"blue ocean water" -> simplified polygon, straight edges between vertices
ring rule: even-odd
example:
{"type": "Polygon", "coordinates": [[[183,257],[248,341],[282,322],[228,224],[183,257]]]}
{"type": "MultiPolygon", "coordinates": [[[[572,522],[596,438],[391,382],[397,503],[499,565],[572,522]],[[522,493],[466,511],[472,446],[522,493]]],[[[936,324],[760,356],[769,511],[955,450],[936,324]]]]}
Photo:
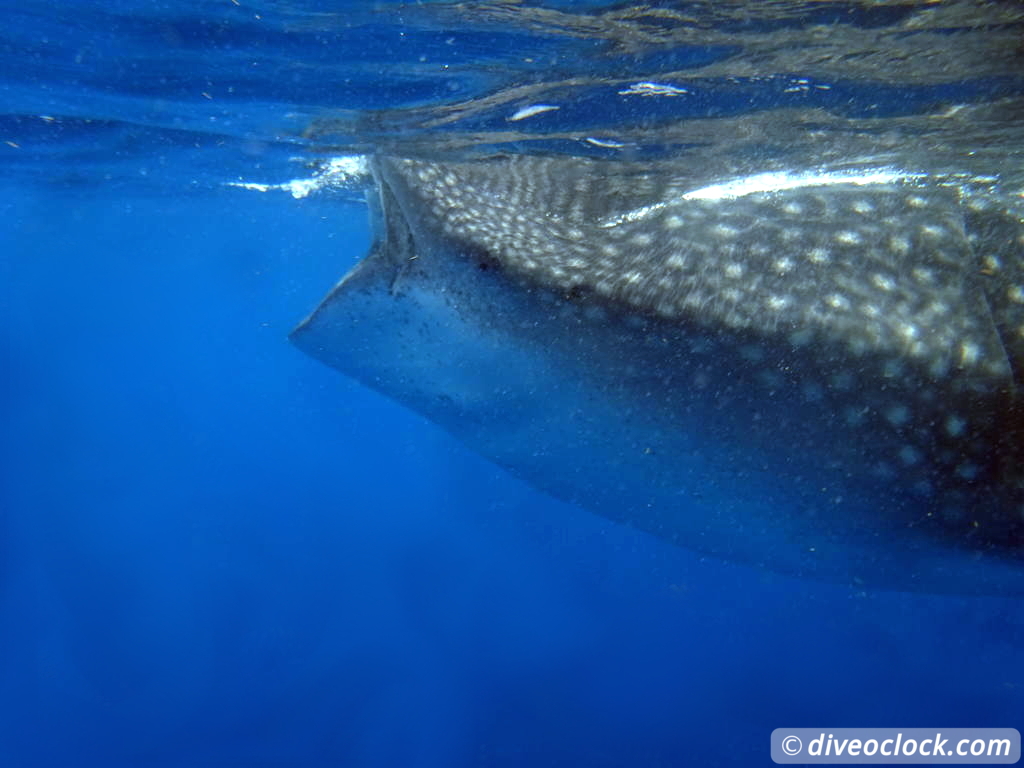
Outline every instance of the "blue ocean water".
{"type": "MultiPolygon", "coordinates": [[[[730,62],[749,26],[742,17],[697,4],[655,5],[640,13],[579,3],[403,4],[287,1],[2,3],[0,39],[0,417],[0,764],[7,766],[741,766],[770,764],[768,734],[782,726],[1019,727],[1024,718],[1024,605],[1020,600],[913,595],[806,582],[703,558],[543,496],[473,454],[426,421],[304,356],[287,342],[287,333],[369,246],[368,215],[355,191],[290,195],[288,185],[331,155],[400,147],[468,152],[481,142],[513,149],[656,155],[675,144],[699,141],[676,127],[711,117],[806,109],[841,120],[922,115],[954,103],[985,105],[1022,93],[1020,70],[963,55],[964,73],[908,69],[892,80],[853,71],[847,81],[796,71],[766,76],[713,75],[687,85],[692,101],[623,96],[621,83],[730,62]],[[668,34],[685,16],[709,43],[685,46],[668,34]],[[563,108],[509,123],[516,109],[554,101],[563,108]],[[232,184],[283,185],[264,192],[232,184]]],[[[755,22],[761,35],[798,28],[885,29],[932,4],[780,3],[778,17],[755,22]]],[[[772,137],[735,166],[787,163],[790,146],[772,137]]],[[[998,15],[984,34],[1019,33],[1021,20],[998,15]]],[[[959,45],[965,33],[944,21],[940,33],[959,45]]]]}

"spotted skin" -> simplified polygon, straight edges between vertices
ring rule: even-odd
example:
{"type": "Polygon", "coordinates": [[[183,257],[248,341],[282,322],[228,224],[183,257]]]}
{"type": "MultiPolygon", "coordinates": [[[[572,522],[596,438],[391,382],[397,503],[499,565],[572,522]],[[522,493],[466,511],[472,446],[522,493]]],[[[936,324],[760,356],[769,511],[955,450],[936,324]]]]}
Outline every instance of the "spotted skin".
{"type": "Polygon", "coordinates": [[[713,197],[672,171],[565,158],[505,157],[456,164],[384,157],[376,161],[378,238],[374,250],[294,335],[308,352],[424,413],[490,458],[549,492],[682,545],[786,573],[901,589],[992,594],[1024,594],[1024,472],[1021,468],[1021,407],[1016,393],[1024,354],[1024,226],[1006,209],[929,180],[891,178],[867,184],[851,177],[713,197]]]}

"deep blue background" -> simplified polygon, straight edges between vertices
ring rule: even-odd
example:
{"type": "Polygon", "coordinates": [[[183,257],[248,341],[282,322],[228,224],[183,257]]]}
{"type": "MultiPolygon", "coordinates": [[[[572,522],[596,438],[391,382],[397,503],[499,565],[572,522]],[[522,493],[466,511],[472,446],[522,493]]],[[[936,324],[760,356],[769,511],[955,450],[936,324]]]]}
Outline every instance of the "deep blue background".
{"type": "Polygon", "coordinates": [[[769,764],[768,735],[778,726],[1020,726],[1024,710],[1021,601],[898,595],[806,583],[701,559],[535,493],[468,452],[427,423],[301,355],[286,340],[287,332],[366,249],[366,208],[335,199],[233,190],[171,197],[23,185],[0,188],[0,301],[3,341],[0,633],[0,766],[70,765],[633,766],[769,764]]]}

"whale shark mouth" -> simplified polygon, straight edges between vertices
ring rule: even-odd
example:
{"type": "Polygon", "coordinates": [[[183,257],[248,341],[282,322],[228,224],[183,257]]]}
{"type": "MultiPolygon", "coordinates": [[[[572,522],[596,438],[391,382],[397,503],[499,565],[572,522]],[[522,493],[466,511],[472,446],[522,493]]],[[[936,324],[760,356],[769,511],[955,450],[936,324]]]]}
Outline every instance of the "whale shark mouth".
{"type": "Polygon", "coordinates": [[[1024,364],[1024,223],[1000,202],[890,167],[834,174],[775,174],[713,184],[698,184],[676,163],[646,165],[561,157],[502,156],[456,163],[381,156],[373,159],[375,243],[369,253],[292,335],[300,349],[430,418],[477,451],[528,482],[560,498],[686,547],[780,572],[849,583],[913,590],[985,594],[1024,594],[1024,422],[1019,391],[1024,364]]]}

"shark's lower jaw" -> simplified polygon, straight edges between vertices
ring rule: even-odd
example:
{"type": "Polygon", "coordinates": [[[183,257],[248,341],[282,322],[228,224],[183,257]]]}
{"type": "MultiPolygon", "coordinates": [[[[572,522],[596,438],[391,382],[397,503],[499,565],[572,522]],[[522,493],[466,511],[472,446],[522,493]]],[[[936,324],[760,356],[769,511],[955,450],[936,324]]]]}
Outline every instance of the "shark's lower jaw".
{"type": "Polygon", "coordinates": [[[1010,327],[1024,318],[995,294],[1013,296],[1020,246],[1003,242],[1006,273],[985,275],[957,204],[939,190],[849,184],[695,207],[665,179],[641,175],[622,182],[581,161],[510,158],[445,166],[385,158],[376,162],[380,190],[377,243],[371,253],[294,333],[294,341],[308,353],[424,414],[490,459],[551,494],[686,547],[784,573],[866,586],[967,594],[1024,594],[1020,407],[1015,395],[1016,356],[1010,327]],[[942,242],[929,250],[929,228],[941,228],[942,242]]]}

